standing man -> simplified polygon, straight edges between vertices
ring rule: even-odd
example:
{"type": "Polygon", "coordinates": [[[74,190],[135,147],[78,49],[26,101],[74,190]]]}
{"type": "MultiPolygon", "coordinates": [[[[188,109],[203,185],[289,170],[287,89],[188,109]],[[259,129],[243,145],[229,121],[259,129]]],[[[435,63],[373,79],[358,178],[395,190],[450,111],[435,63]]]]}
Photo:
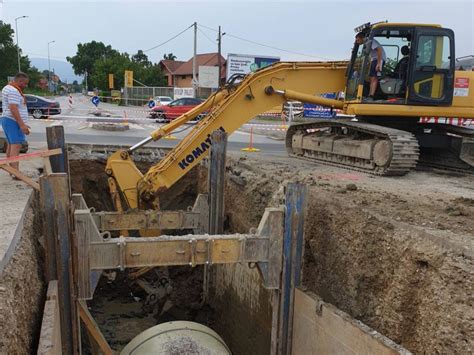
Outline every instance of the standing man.
{"type": "MultiPolygon", "coordinates": [[[[370,89],[369,94],[368,101],[373,101],[376,90],[378,85],[379,77],[381,77],[384,64],[386,60],[386,55],[384,49],[376,39],[372,39],[371,44],[369,41],[370,49],[370,68],[369,72],[370,82],[370,89]]],[[[356,43],[360,45],[364,44],[364,34],[361,32],[356,35],[356,43]]]]}
{"type": "MultiPolygon", "coordinates": [[[[14,80],[4,87],[2,91],[2,107],[3,113],[1,118],[1,122],[8,144],[6,155],[8,157],[15,157],[19,155],[22,144],[27,141],[25,135],[30,134],[29,127],[25,124],[28,118],[28,114],[25,95],[24,96],[23,91],[28,85],[29,79],[27,75],[20,72],[14,76],[14,80]]],[[[13,168],[19,170],[19,162],[9,164],[13,168]]]]}

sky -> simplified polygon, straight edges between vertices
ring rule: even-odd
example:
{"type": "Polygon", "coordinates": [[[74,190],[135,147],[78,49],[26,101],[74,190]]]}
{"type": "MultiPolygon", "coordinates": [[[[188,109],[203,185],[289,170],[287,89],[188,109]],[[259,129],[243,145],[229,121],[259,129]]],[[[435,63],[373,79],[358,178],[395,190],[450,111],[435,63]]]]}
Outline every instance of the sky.
{"type": "MultiPolygon", "coordinates": [[[[94,40],[103,42],[122,52],[135,53],[140,49],[146,50],[166,41],[197,21],[199,27],[197,45],[198,53],[217,52],[217,29],[220,24],[226,34],[222,38],[222,52],[225,58],[228,53],[277,56],[284,60],[337,60],[349,58],[354,38],[354,28],[366,22],[388,21],[393,22],[437,23],[454,30],[456,37],[456,57],[474,54],[474,0],[464,1],[417,0],[411,1],[269,1],[262,0],[244,1],[229,0],[211,1],[134,1],[128,0],[76,1],[70,0],[44,1],[4,0],[0,0],[0,19],[15,26],[15,18],[21,16],[30,17],[18,20],[18,27],[20,47],[31,57],[47,57],[48,42],[55,40],[50,46],[51,58],[61,60],[76,53],[77,44],[94,40]],[[268,48],[241,40],[236,37],[278,48],[268,48]]],[[[189,29],[177,38],[162,46],[146,52],[152,62],[158,62],[164,54],[172,52],[181,60],[187,60],[193,56],[193,30],[189,29]]]]}

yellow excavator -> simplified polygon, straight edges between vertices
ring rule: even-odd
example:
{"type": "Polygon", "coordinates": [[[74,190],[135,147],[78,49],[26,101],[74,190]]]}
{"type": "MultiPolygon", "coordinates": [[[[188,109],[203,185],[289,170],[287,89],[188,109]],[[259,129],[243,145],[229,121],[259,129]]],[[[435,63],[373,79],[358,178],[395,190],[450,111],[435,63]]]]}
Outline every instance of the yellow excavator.
{"type": "Polygon", "coordinates": [[[230,134],[257,115],[289,100],[311,103],[339,110],[353,118],[342,120],[326,120],[290,125],[286,138],[286,146],[290,156],[379,175],[404,175],[419,163],[471,173],[474,169],[474,131],[466,126],[474,121],[474,71],[455,71],[455,43],[453,31],[437,25],[393,23],[385,23],[365,24],[354,30],[364,36],[363,44],[355,42],[350,61],[316,62],[280,62],[245,76],[231,78],[227,84],[200,105],[172,122],[153,131],[149,137],[126,150],[118,151],[109,157],[106,168],[114,201],[119,209],[159,208],[158,194],[173,185],[209,153],[211,146],[210,133],[220,129],[230,134]],[[130,153],[151,141],[167,136],[175,129],[204,112],[208,114],[192,128],[188,135],[159,162],[142,175],[130,157],[130,153]],[[368,97],[369,83],[370,52],[374,39],[385,49],[386,63],[380,75],[374,97],[368,97]],[[320,96],[326,93],[339,93],[339,99],[329,99],[320,96]]]}

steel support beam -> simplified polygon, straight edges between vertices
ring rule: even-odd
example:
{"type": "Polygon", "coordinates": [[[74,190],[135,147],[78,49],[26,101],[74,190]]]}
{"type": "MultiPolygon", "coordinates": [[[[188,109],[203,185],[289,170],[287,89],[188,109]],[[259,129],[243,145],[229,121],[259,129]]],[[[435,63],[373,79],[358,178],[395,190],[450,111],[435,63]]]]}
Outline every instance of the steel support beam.
{"type": "Polygon", "coordinates": [[[70,201],[69,192],[68,175],[64,173],[55,173],[40,178],[40,182],[43,205],[45,209],[46,232],[47,232],[48,278],[54,277],[54,270],[57,275],[59,295],[62,350],[64,354],[74,354],[79,353],[79,342],[78,315],[74,297],[73,284],[73,274],[71,237],[72,235],[70,219],[70,201]],[[56,264],[55,271],[52,264],[54,261],[56,264]]]}
{"type": "Polygon", "coordinates": [[[238,234],[236,235],[198,235],[176,236],[144,237],[138,238],[124,237],[107,239],[101,242],[91,242],[89,249],[90,268],[94,270],[111,269],[126,269],[124,268],[188,265],[192,266],[208,264],[223,264],[227,263],[268,261],[269,238],[246,234],[238,234]]]}
{"type": "Polygon", "coordinates": [[[304,212],[306,204],[306,185],[301,184],[289,183],[286,189],[285,206],[285,222],[283,244],[283,258],[281,288],[279,306],[280,304],[278,354],[291,354],[292,342],[293,314],[294,304],[294,296],[295,288],[300,286],[302,261],[304,238],[304,212]]]}
{"type": "Polygon", "coordinates": [[[95,222],[97,215],[89,210],[81,196],[76,195],[72,198],[77,209],[74,213],[76,234],[75,245],[77,252],[77,268],[78,299],[91,299],[93,294],[97,279],[94,274],[106,269],[117,269],[179,265],[206,265],[232,263],[257,263],[263,277],[265,287],[278,290],[280,282],[283,229],[283,208],[268,208],[265,212],[259,227],[254,234],[213,235],[201,234],[178,236],[168,236],[133,238],[124,237],[104,239],[95,222]]]}
{"type": "Polygon", "coordinates": [[[148,229],[170,230],[173,229],[194,229],[199,228],[200,222],[200,212],[170,211],[163,211],[159,212],[150,210],[148,211],[112,212],[98,212],[92,213],[92,217],[101,231],[131,230],[148,229]]]}
{"type": "Polygon", "coordinates": [[[227,134],[220,130],[216,130],[211,135],[211,139],[212,143],[210,155],[208,178],[209,200],[209,234],[222,234],[224,230],[224,200],[225,178],[226,149],[227,145],[227,134]]]}

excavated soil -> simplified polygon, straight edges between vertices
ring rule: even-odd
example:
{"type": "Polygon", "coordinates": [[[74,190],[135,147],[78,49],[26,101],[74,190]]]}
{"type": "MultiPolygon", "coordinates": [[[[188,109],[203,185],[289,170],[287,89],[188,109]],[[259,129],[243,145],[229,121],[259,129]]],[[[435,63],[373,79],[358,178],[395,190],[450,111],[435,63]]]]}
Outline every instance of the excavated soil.
{"type": "MultiPolygon", "coordinates": [[[[303,271],[303,286],[337,307],[415,353],[471,353],[474,348],[473,277],[474,235],[474,177],[452,175],[433,172],[414,172],[399,178],[375,177],[286,158],[270,157],[228,157],[226,191],[226,231],[244,233],[257,226],[266,207],[279,205],[284,202],[284,188],[289,181],[308,184],[308,191],[305,224],[305,247],[303,271]]],[[[120,273],[114,282],[101,281],[96,297],[90,307],[107,338],[116,349],[120,349],[128,339],[145,329],[166,319],[194,319],[218,327],[222,320],[210,310],[199,306],[202,273],[197,269],[185,271],[181,270],[174,277],[179,280],[179,273],[183,272],[182,284],[178,282],[176,300],[188,293],[196,298],[185,302],[194,306],[187,308],[176,307],[173,317],[161,319],[157,314],[143,312],[140,296],[120,273]]],[[[72,191],[83,193],[88,204],[99,210],[112,210],[102,162],[71,162],[71,169],[81,173],[72,176],[72,191]]],[[[190,172],[160,200],[163,209],[182,209],[192,205],[198,192],[205,188],[205,169],[190,172]]],[[[258,301],[261,308],[258,319],[251,319],[256,335],[260,330],[262,338],[267,336],[269,306],[265,294],[261,293],[258,301]]],[[[243,319],[245,310],[241,310],[233,303],[230,307],[236,311],[236,319],[243,319]]],[[[222,334],[226,341],[232,343],[233,335],[222,334]]],[[[148,164],[143,163],[139,168],[145,170],[148,164]]],[[[268,346],[268,341],[263,341],[262,349],[268,346]]]]}
{"type": "Polygon", "coordinates": [[[230,228],[236,232],[247,232],[249,228],[257,226],[265,207],[278,205],[283,202],[284,186],[289,182],[299,182],[309,185],[305,222],[305,248],[303,272],[303,285],[344,311],[415,353],[472,353],[474,346],[473,275],[474,239],[474,177],[450,175],[432,172],[414,172],[399,178],[386,178],[370,176],[285,158],[260,158],[253,156],[228,160],[228,176],[226,190],[226,214],[230,228]]]}
{"type": "Polygon", "coordinates": [[[32,204],[28,207],[25,215],[23,231],[14,254],[0,276],[0,354],[23,354],[34,353],[38,343],[45,293],[42,265],[43,250],[39,242],[42,230],[41,221],[37,213],[38,207],[38,196],[34,196],[32,204]]]}

